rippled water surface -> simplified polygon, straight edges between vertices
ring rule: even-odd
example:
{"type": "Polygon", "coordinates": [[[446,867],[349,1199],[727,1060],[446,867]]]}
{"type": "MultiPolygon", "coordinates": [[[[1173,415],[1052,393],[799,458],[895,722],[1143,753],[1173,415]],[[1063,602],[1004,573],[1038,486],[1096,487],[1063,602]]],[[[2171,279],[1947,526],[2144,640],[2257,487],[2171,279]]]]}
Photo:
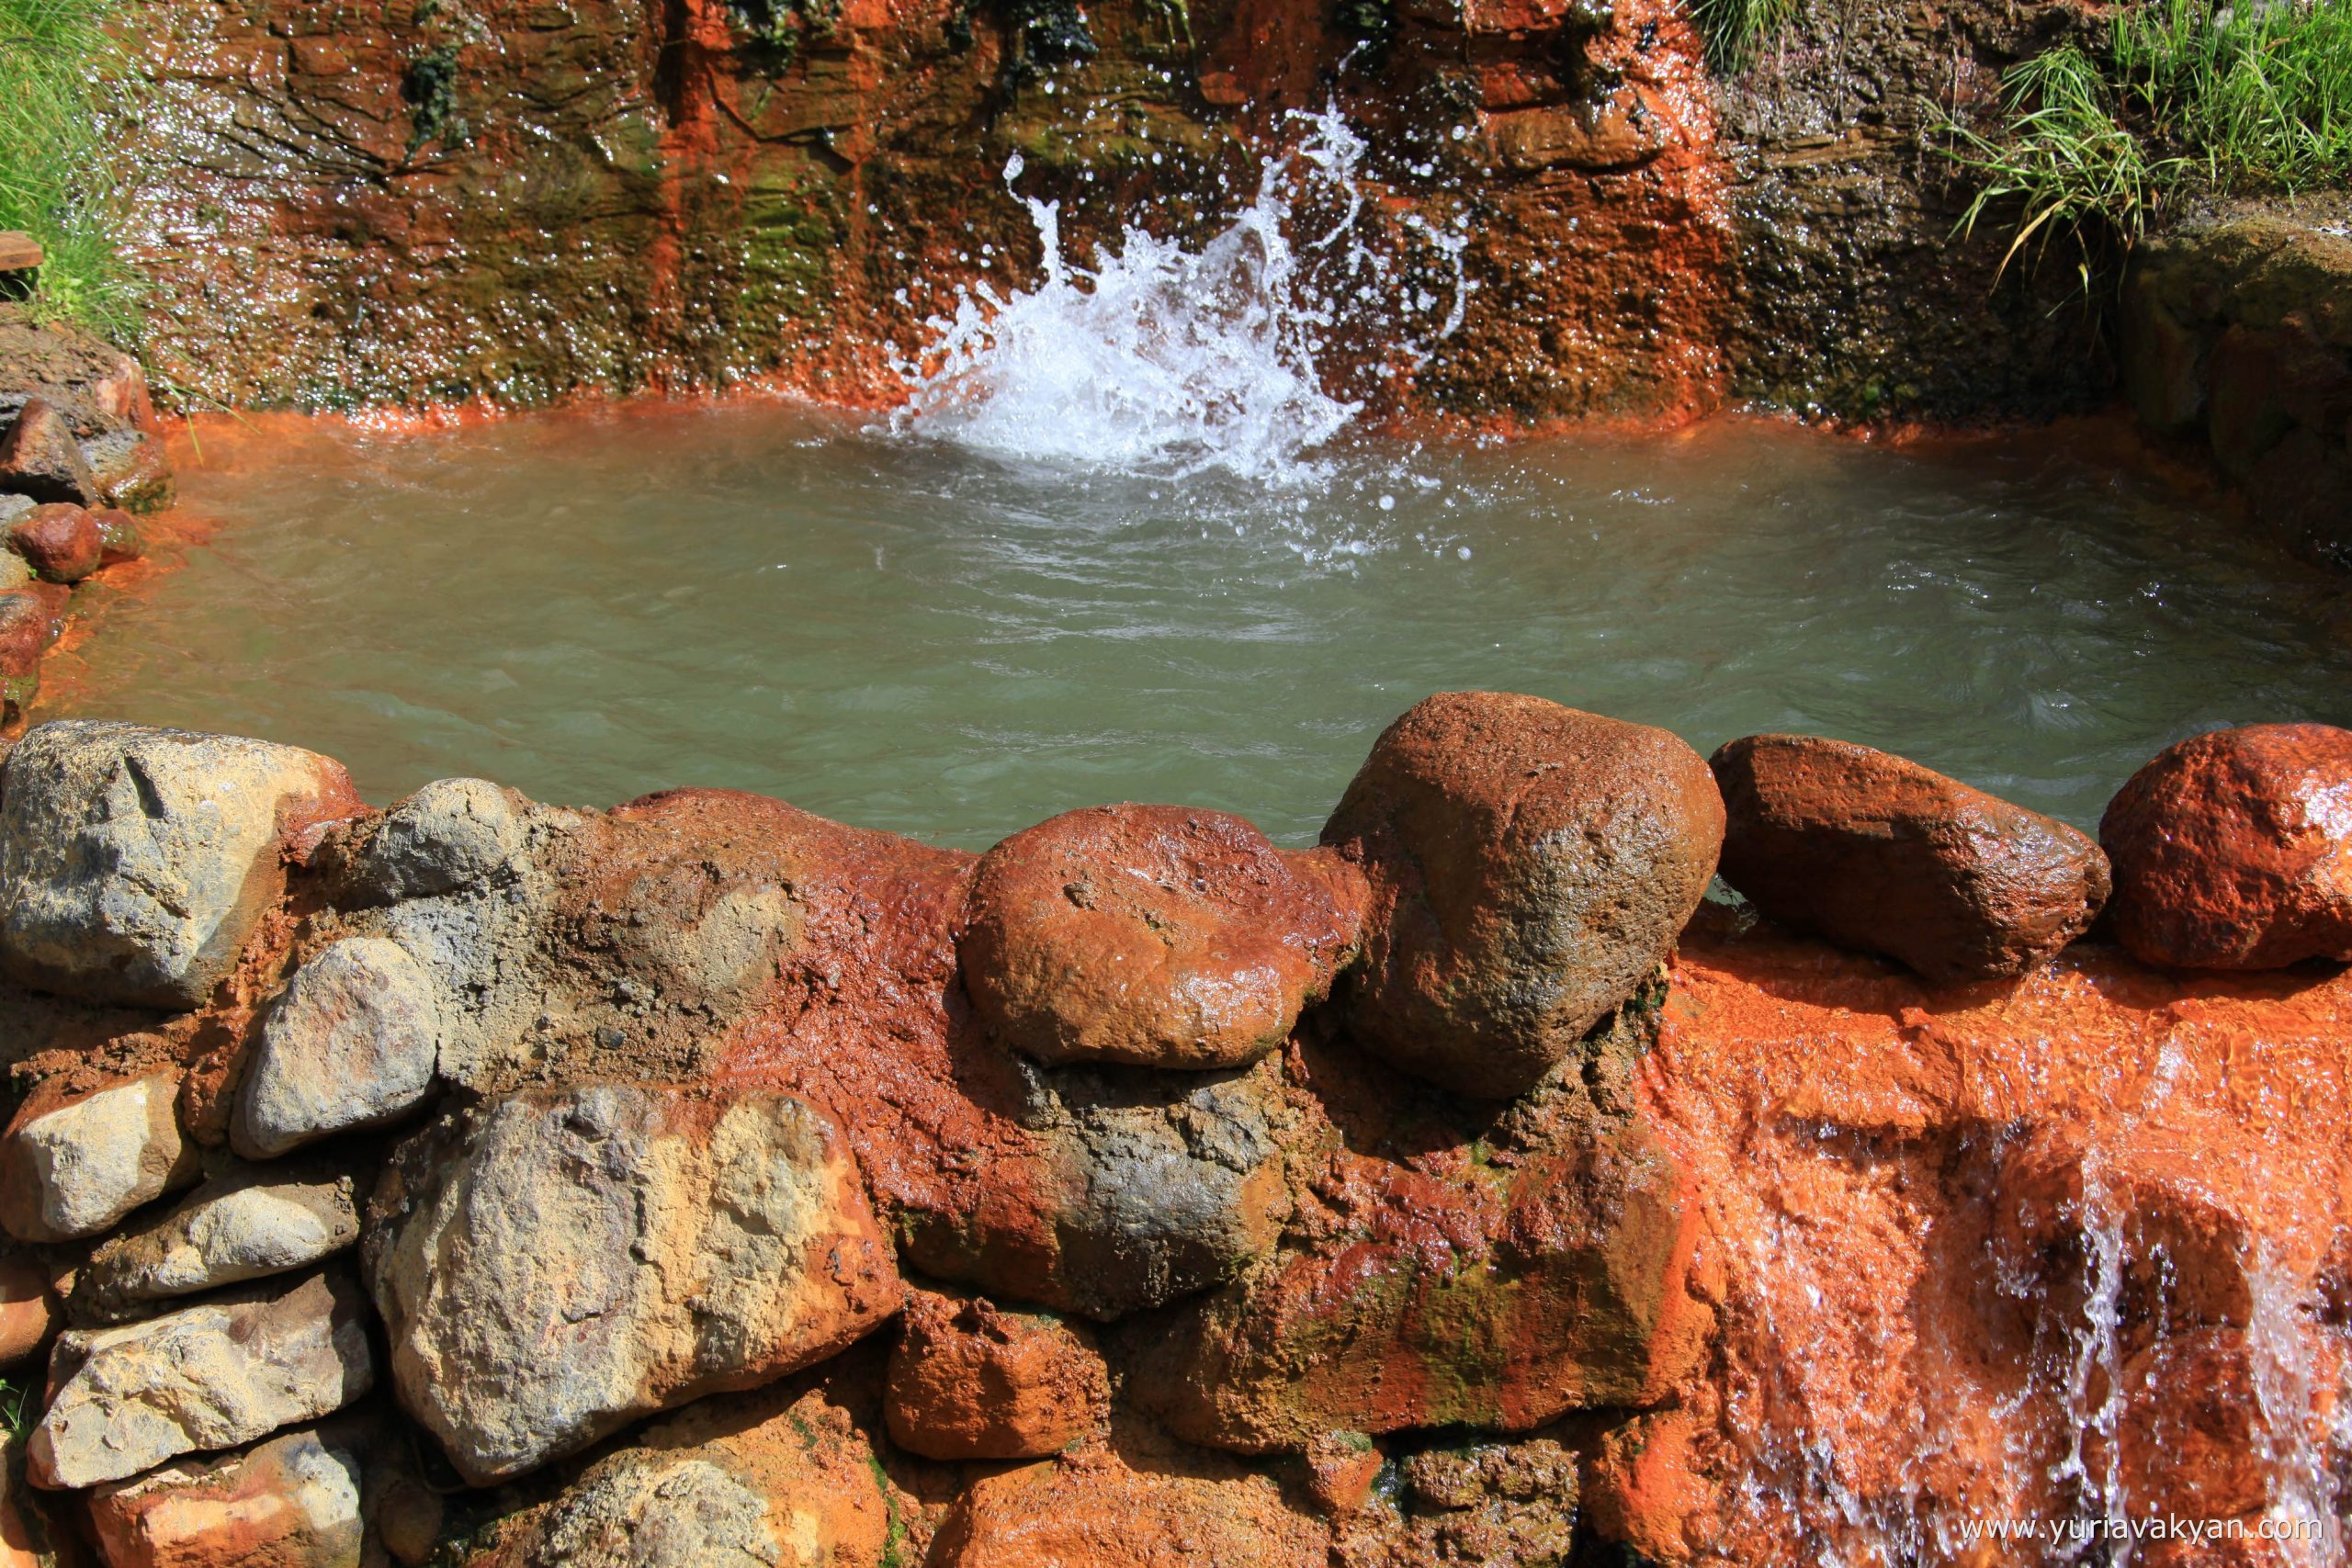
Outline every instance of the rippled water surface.
{"type": "Polygon", "coordinates": [[[1012,462],[777,403],[538,416],[425,434],[369,434],[326,423],[216,440],[185,475],[187,498],[219,531],[136,591],[98,591],[90,636],[53,664],[49,709],[280,738],[339,756],[378,800],[442,774],[484,774],[548,800],[599,806],[674,784],[743,786],[851,821],[976,847],[1065,807],[1125,798],[1237,809],[1288,842],[1309,840],[1382,725],[1432,690],[1507,688],[1674,728],[1702,750],[1757,729],[1810,730],[1883,746],[2087,826],[2119,782],[2160,745],[2212,725],[2301,716],[2352,724],[2346,591],[2156,477],[2136,475],[2081,433],[1895,451],[1740,419],[1664,437],[1567,439],[1483,448],[1362,447],[1327,460],[1322,479],[1283,488],[1212,474],[1176,480],[1012,462]]]}

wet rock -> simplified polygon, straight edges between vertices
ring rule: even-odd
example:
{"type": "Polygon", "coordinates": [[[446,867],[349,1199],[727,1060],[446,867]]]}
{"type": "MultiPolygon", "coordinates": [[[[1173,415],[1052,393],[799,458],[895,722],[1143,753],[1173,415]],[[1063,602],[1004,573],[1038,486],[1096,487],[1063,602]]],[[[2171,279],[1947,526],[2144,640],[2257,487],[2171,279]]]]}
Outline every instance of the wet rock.
{"type": "Polygon", "coordinates": [[[37,581],[18,558],[0,551],[0,576],[12,565],[23,577],[15,588],[0,588],[0,722],[12,724],[22,716],[38,687],[40,661],[60,633],[68,590],[37,581]]]}
{"type": "Polygon", "coordinates": [[[110,507],[93,512],[92,515],[98,525],[101,543],[100,567],[105,568],[141,558],[145,551],[144,536],[136,517],[129,512],[119,508],[110,507]]]}
{"type": "Polygon", "coordinates": [[[382,902],[447,895],[513,882],[522,874],[518,863],[528,840],[524,811],[507,791],[479,779],[447,779],[428,784],[385,813],[349,867],[347,880],[358,897],[382,902]]]}
{"type": "Polygon", "coordinates": [[[1304,1005],[1322,998],[1355,942],[1361,919],[1360,883],[1334,860],[1284,855],[1249,823],[1225,814],[1164,807],[1118,806],[1071,812],[1014,835],[983,856],[973,887],[968,926],[959,944],[966,985],[978,1014],[1001,1039],[1049,1064],[1091,1060],[1169,1067],[1212,1068],[1247,1065],[1282,1044],[1304,1005]]]}
{"type": "Polygon", "coordinates": [[[869,1444],[841,1407],[814,1391],[788,1398],[767,1394],[706,1404],[647,1429],[637,1445],[597,1462],[556,1501],[537,1527],[526,1558],[537,1568],[871,1568],[919,1560],[906,1551],[898,1498],[869,1444]]]}
{"type": "Polygon", "coordinates": [[[1051,1456],[1092,1433],[1106,1420],[1109,1388],[1106,1366],[1083,1331],[1052,1317],[1001,1311],[984,1299],[960,1299],[918,1291],[910,1292],[889,1367],[886,1411],[892,1439],[912,1452],[941,1460],[999,1460],[1051,1456]]]}
{"type": "Polygon", "coordinates": [[[1387,1458],[1376,1444],[1362,1433],[1325,1433],[1311,1441],[1305,1454],[1309,1495],[1327,1517],[1342,1518],[1359,1512],[1369,1504],[1387,1458]]]}
{"type": "Polygon", "coordinates": [[[1092,1452],[1071,1460],[1036,1463],[976,1481],[956,1501],[935,1537],[928,1568],[1192,1568],[1203,1562],[1251,1564],[1253,1568],[1326,1568],[1329,1543],[1322,1525],[1287,1508],[1272,1482],[1254,1475],[1218,1479],[1127,1466],[1107,1453],[1092,1452]]]}
{"type": "Polygon", "coordinates": [[[1443,694],[1420,703],[1385,731],[1323,833],[1324,840],[1363,866],[1374,887],[1363,965],[1341,989],[1353,1036],[1397,1065],[1462,1094],[1500,1099],[1524,1092],[1565,1058],[1591,1024],[1631,996],[1673,945],[1713,875],[1723,832],[1723,807],[1704,761],[1671,734],[1515,694],[1443,694]]]}
{"type": "Polygon", "coordinates": [[[786,1095],[609,1087],[528,1092],[446,1122],[401,1145],[372,1205],[367,1255],[377,1301],[388,1325],[394,1377],[404,1404],[440,1440],[457,1468],[478,1483],[517,1473],[583,1446],[639,1416],[720,1391],[754,1385],[831,1356],[898,1310],[900,1290],[889,1246],[869,1212],[862,1184],[831,1122],[786,1095]]]}
{"type": "Polygon", "coordinates": [[[104,494],[86,461],[67,419],[46,400],[37,397],[25,401],[6,434],[0,436],[0,490],[18,492],[43,502],[64,502],[85,506],[100,503],[104,494]]]}
{"type": "Polygon", "coordinates": [[[85,443],[84,453],[99,491],[108,504],[138,513],[160,511],[171,505],[175,496],[175,486],[163,442],[148,431],[127,429],[103,434],[85,443]]]}
{"type": "Polygon", "coordinates": [[[10,551],[19,557],[44,581],[71,585],[90,575],[101,563],[103,546],[99,526],[90,513],[75,503],[54,503],[38,506],[8,526],[6,542],[10,551]]]}
{"type": "Polygon", "coordinates": [[[286,1433],[237,1456],[168,1465],[130,1481],[98,1487],[88,1497],[90,1523],[108,1568],[360,1568],[363,1542],[360,1460],[350,1449],[322,1441],[318,1431],[286,1433]]]}
{"type": "Polygon", "coordinates": [[[28,1446],[28,1475],[41,1488],[79,1488],[130,1477],[187,1452],[232,1447],[341,1408],[367,1393],[376,1379],[364,1298],[355,1284],[322,1274],[279,1292],[246,1292],[215,1300],[127,1327],[69,1331],[61,1337],[50,1368],[50,1403],[28,1446]]]}
{"type": "Polygon", "coordinates": [[[109,721],[66,720],[33,728],[6,758],[0,798],[0,961],[27,984],[88,1000],[169,1008],[198,1006],[232,964],[246,937],[282,886],[281,848],[290,836],[317,822],[364,809],[341,765],[314,753],[256,740],[200,735],[109,721]]]}
{"type": "Polygon", "coordinates": [[[2197,736],[2166,749],[2125,784],[2102,817],[2101,839],[2115,868],[2114,934],[2136,957],[2154,964],[2236,970],[2276,968],[2311,958],[2352,959],[2352,733],[2322,724],[2256,725],[2197,736]]]}
{"type": "Polygon", "coordinates": [[[1663,1563],[1690,1562],[1713,1543],[1720,1496],[1705,1474],[1705,1463],[1699,1452],[1700,1425],[1689,1412],[1678,1409],[1643,1415],[1612,1428],[1603,1436],[1587,1463],[1579,1494],[1586,1519],[1600,1539],[1623,1544],[1649,1561],[1663,1563]]]}
{"type": "Polygon", "coordinates": [[[1818,737],[1761,734],[1727,743],[1711,761],[1727,814],[1721,874],[1764,914],[1845,946],[1886,954],[1937,981],[1963,981],[2016,976],[2041,963],[2086,931],[2107,899],[2110,876],[2105,854],[2087,836],[2054,819],[2018,807],[1887,752],[1818,737]]]}
{"type": "Polygon", "coordinates": [[[1697,1218],[1681,1173],[1667,1152],[1634,1124],[1518,1152],[1487,1176],[1446,1180],[1382,1161],[1338,1161],[1315,1184],[1328,1215],[1313,1246],[1287,1247],[1221,1290],[1164,1315],[1139,1343],[1129,1371],[1129,1393],[1183,1440],[1240,1452],[1306,1451],[1325,1433],[1460,1426],[1527,1432],[1575,1410],[1648,1404],[1704,1355],[1713,1317],[1690,1289],[1697,1218]]]}
{"type": "Polygon", "coordinates": [[[0,1141],[0,1223],[21,1240],[48,1242],[95,1235],[150,1201],[198,1178],[196,1146],[185,1140],[175,1114],[179,1080],[164,1071],[77,1094],[38,1091],[21,1106],[0,1141]]]}
{"type": "Polygon", "coordinates": [[[248,1157],[267,1158],[334,1134],[390,1124],[424,1102],[434,1086],[440,1031],[436,989],[422,967],[400,944],[377,937],[350,937],[331,943],[298,968],[265,1023],[259,1048],[240,1093],[232,1131],[232,1145],[248,1157]]]}
{"type": "Polygon", "coordinates": [[[14,1368],[32,1359],[43,1348],[62,1316],[51,1284],[51,1270],[31,1256],[13,1251],[0,1257],[0,1370],[14,1368]]]}
{"type": "Polygon", "coordinates": [[[1130,1069],[1025,1067],[1027,1098],[1018,1116],[1038,1143],[1036,1160],[990,1169],[989,1192],[964,1225],[951,1231],[918,1216],[908,1241],[910,1258],[928,1271],[977,1284],[993,1294],[1108,1321],[1220,1284],[1271,1250],[1291,1209],[1282,1145],[1295,1118],[1283,1101],[1278,1062],[1269,1060],[1242,1074],[1141,1074],[1130,1069]]]}
{"type": "Polygon", "coordinates": [[[351,1178],[315,1172],[311,1179],[275,1168],[241,1170],[206,1182],[163,1216],[101,1244],[76,1274],[73,1304],[78,1317],[116,1323],[153,1309],[153,1303],[303,1268],[356,1244],[360,1231],[351,1178]]]}

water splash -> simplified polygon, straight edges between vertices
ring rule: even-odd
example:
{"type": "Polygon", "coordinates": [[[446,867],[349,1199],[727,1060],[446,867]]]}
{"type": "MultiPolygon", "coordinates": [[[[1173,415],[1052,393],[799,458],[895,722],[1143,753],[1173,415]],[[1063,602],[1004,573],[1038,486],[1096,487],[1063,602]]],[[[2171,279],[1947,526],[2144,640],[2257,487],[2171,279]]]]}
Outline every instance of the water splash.
{"type": "MultiPolygon", "coordinates": [[[[1129,225],[1115,252],[1082,267],[1064,254],[1059,203],[1023,197],[1042,243],[1043,279],[1034,290],[1002,295],[984,282],[959,292],[954,315],[933,319],[930,369],[901,364],[911,395],[895,424],[1003,457],[1104,466],[1179,479],[1217,468],[1252,481],[1310,485],[1329,476],[1314,456],[1356,420],[1364,400],[1337,392],[1338,360],[1361,361],[1360,345],[1372,344],[1387,372],[1408,374],[1463,320],[1466,287],[1460,260],[1467,238],[1409,215],[1385,231],[1369,210],[1358,181],[1367,145],[1335,107],[1289,116],[1297,143],[1263,165],[1254,198],[1224,231],[1196,252],[1129,225]],[[1451,287],[1411,281],[1398,241],[1451,272],[1451,287]]],[[[1024,170],[1017,153],[1004,171],[1012,189],[1024,170]]]]}

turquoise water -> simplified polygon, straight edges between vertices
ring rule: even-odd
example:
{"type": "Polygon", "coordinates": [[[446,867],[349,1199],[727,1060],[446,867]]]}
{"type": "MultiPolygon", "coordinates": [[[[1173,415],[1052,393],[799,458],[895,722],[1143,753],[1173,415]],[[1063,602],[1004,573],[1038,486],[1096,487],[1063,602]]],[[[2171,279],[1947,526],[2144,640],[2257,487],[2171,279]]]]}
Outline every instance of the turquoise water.
{"type": "Polygon", "coordinates": [[[1760,420],[1722,419],[1677,434],[1422,448],[1369,442],[1324,457],[1318,476],[1170,478],[1005,459],[780,402],[538,415],[436,432],[384,434],[324,422],[243,437],[184,474],[187,501],[220,530],[136,592],[97,589],[90,637],[53,663],[48,708],[274,737],[336,755],[379,801],[443,774],[484,774],[548,800],[601,806],[670,784],[742,786],[848,821],[975,847],[1066,807],[1125,798],[1236,809],[1287,842],[1309,840],[1383,724],[1432,690],[1502,687],[1673,728],[1702,750],[1757,729],[1810,730],[1884,747],[2086,826],[2135,765],[2170,740],[2220,724],[2293,718],[2352,723],[2346,587],[2255,538],[2214,501],[2120,461],[2095,430],[1890,450],[1760,420]]]}

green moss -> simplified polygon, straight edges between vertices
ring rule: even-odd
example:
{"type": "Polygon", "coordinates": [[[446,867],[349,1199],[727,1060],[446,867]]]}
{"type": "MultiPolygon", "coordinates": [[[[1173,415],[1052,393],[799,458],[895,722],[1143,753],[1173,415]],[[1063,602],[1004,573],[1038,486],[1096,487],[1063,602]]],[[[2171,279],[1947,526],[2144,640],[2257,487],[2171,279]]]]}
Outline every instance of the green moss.
{"type": "Polygon", "coordinates": [[[458,111],[457,93],[458,51],[456,44],[443,43],[413,59],[401,77],[401,97],[411,109],[412,127],[406,152],[411,160],[427,144],[437,142],[447,149],[464,145],[470,138],[470,129],[458,111]]]}
{"type": "Polygon", "coordinates": [[[1056,67],[1083,63],[1095,58],[1099,49],[1079,0],[1000,0],[1009,38],[1002,71],[1005,86],[1015,89],[1037,79],[1056,67]]]}
{"type": "Polygon", "coordinates": [[[727,11],[731,25],[753,52],[765,57],[760,62],[769,72],[779,74],[791,66],[808,39],[829,37],[840,19],[842,0],[728,0],[727,11]]]}
{"type": "Polygon", "coordinates": [[[869,1451],[867,1461],[886,1511],[887,1522],[886,1539],[880,1562],[880,1568],[910,1568],[908,1557],[909,1533],[899,1507],[898,1495],[879,1458],[869,1451]]]}
{"type": "Polygon", "coordinates": [[[815,321],[831,314],[831,259],[842,246],[843,223],[833,179],[813,165],[762,171],[747,187],[741,217],[743,281],[741,295],[747,314],[815,321]]]}

